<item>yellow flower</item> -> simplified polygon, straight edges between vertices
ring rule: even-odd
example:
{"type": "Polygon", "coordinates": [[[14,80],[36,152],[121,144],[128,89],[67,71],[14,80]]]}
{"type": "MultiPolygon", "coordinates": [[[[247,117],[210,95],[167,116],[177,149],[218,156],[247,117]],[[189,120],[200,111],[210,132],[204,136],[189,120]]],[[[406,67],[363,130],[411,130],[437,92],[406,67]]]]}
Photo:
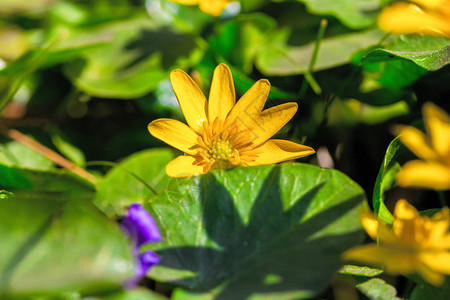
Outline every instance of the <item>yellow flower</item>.
{"type": "Polygon", "coordinates": [[[296,103],[286,103],[262,111],[270,89],[270,83],[264,79],[257,81],[235,104],[235,91],[230,69],[224,64],[220,64],[214,71],[208,102],[200,89],[190,77],[183,71],[179,69],[173,71],[170,75],[172,86],[188,125],[173,119],[158,119],[148,124],[148,129],[153,136],[186,153],[169,162],[166,168],[166,173],[172,177],[186,177],[198,174],[203,174],[212,169],[224,169],[239,165],[251,166],[276,163],[309,155],[315,152],[312,148],[285,140],[269,139],[277,132],[293,117],[298,107],[296,103]]]}
{"type": "Polygon", "coordinates": [[[403,144],[422,160],[414,160],[406,163],[397,176],[397,183],[402,186],[409,186],[426,187],[438,190],[443,190],[450,189],[450,118],[448,114],[433,104],[427,102],[423,107],[423,112],[425,127],[428,135],[426,135],[416,128],[409,126],[397,126],[395,130],[403,144]]]}
{"type": "Polygon", "coordinates": [[[207,13],[214,16],[219,16],[231,0],[170,0],[170,1],[185,5],[196,5],[198,4],[200,9],[206,13],[207,13]]]}
{"type": "Polygon", "coordinates": [[[441,285],[445,278],[443,274],[450,274],[450,235],[448,231],[450,223],[450,213],[448,208],[446,207],[432,217],[420,216],[416,209],[404,200],[399,200],[395,208],[392,228],[381,222],[369,211],[360,212],[361,221],[366,231],[371,238],[378,241],[378,245],[374,243],[355,247],[344,252],[343,258],[347,260],[353,260],[384,267],[385,272],[395,274],[409,274],[415,272],[419,274],[427,281],[435,285],[441,285]]]}
{"type": "Polygon", "coordinates": [[[419,33],[423,34],[450,37],[450,0],[411,0],[411,2],[398,2],[384,9],[380,15],[378,21],[380,28],[387,32],[408,34],[413,33],[419,33]]]}

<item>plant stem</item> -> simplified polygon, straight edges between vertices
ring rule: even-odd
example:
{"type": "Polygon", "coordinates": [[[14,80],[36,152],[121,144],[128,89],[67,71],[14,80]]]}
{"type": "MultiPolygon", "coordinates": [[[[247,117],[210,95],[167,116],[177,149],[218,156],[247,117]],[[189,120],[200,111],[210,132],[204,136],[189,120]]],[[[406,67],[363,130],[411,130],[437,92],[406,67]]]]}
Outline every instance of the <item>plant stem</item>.
{"type": "Polygon", "coordinates": [[[96,177],[86,171],[52,150],[31,138],[16,130],[12,129],[2,128],[2,133],[14,140],[22,144],[46,157],[61,167],[65,168],[92,183],[95,185],[97,181],[96,177]]]}
{"type": "Polygon", "coordinates": [[[322,90],[312,75],[313,69],[317,59],[319,48],[320,50],[320,45],[325,33],[326,28],[328,23],[326,19],[322,19],[320,25],[315,44],[312,56],[307,70],[304,75],[305,79],[302,83],[302,85],[299,93],[301,98],[305,95],[309,84],[316,94],[321,94],[322,90]]]}

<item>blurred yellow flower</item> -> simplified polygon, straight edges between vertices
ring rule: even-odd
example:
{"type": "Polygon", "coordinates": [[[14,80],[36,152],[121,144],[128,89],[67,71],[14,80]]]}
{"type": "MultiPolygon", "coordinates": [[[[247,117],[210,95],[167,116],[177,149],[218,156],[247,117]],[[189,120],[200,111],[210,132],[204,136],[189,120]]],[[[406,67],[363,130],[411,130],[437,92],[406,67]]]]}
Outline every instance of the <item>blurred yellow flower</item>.
{"type": "Polygon", "coordinates": [[[416,128],[409,126],[397,126],[394,130],[402,142],[407,147],[422,160],[414,160],[406,163],[397,176],[397,183],[401,186],[409,186],[426,187],[438,190],[445,190],[450,189],[450,118],[447,113],[431,103],[425,103],[423,107],[423,114],[425,126],[428,135],[426,135],[416,128]]]}
{"type": "Polygon", "coordinates": [[[219,16],[231,0],[170,0],[170,1],[185,5],[199,5],[199,8],[206,13],[210,14],[214,16],[219,16]]]}
{"type": "Polygon", "coordinates": [[[170,77],[172,86],[188,125],[173,119],[158,119],[148,124],[148,129],[153,136],[186,153],[169,162],[166,168],[166,173],[172,177],[186,177],[198,174],[203,174],[213,169],[225,169],[240,165],[245,166],[251,166],[276,163],[309,155],[315,152],[312,148],[285,140],[269,139],[285,125],[293,116],[296,112],[298,107],[296,103],[285,103],[262,111],[270,89],[270,83],[264,79],[257,81],[235,104],[235,92],[231,72],[225,64],[220,64],[215,68],[208,101],[196,83],[183,71],[179,69],[172,71],[170,77]]]}
{"type": "Polygon", "coordinates": [[[423,34],[450,37],[450,0],[412,0],[409,2],[397,2],[385,8],[379,16],[378,23],[381,29],[385,31],[400,34],[420,33],[423,34]]]}
{"type": "Polygon", "coordinates": [[[399,200],[395,208],[392,228],[378,220],[370,211],[364,211],[360,213],[361,221],[366,231],[371,238],[378,241],[378,245],[374,243],[358,246],[347,250],[343,255],[344,259],[358,261],[383,267],[386,272],[394,274],[409,274],[417,271],[425,280],[434,285],[441,285],[445,280],[444,274],[450,274],[450,235],[448,231],[450,223],[450,210],[446,207],[431,218],[419,215],[418,211],[405,200],[399,200]]]}

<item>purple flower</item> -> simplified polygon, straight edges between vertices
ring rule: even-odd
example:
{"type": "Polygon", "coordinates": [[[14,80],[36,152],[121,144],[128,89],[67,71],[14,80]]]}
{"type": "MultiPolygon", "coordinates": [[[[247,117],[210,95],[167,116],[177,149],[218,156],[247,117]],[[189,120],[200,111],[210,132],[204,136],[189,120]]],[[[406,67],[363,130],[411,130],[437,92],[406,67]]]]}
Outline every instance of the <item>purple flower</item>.
{"type": "Polygon", "coordinates": [[[122,228],[126,235],[129,236],[133,243],[133,251],[135,258],[136,264],[134,277],[125,282],[125,286],[129,288],[134,287],[141,278],[144,277],[148,270],[155,264],[159,263],[160,259],[154,252],[150,250],[140,253],[140,248],[141,246],[150,242],[157,242],[161,241],[161,235],[152,216],[139,204],[132,204],[129,208],[127,213],[121,225],[122,228]]]}

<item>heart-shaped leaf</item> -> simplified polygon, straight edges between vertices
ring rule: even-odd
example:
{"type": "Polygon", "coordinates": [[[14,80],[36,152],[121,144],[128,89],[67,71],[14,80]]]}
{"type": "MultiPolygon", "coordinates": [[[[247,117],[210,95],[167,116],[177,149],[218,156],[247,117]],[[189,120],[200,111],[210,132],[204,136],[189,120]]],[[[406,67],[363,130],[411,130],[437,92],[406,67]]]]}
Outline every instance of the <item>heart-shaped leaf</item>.
{"type": "Polygon", "coordinates": [[[359,29],[367,27],[373,24],[375,19],[375,11],[379,8],[380,2],[379,0],[298,0],[306,5],[309,11],[315,14],[326,15],[332,15],[336,17],[345,25],[354,29],[359,29]]]}
{"type": "Polygon", "coordinates": [[[149,246],[156,251],[162,259],[161,263],[150,271],[150,277],[167,282],[175,282],[200,292],[207,291],[217,299],[243,299],[250,297],[257,299],[271,296],[277,299],[298,299],[313,296],[325,288],[341,265],[340,256],[343,251],[361,242],[361,227],[357,214],[365,199],[362,189],[339,171],[302,164],[283,164],[278,166],[272,165],[213,172],[203,176],[186,179],[173,185],[165,192],[151,199],[146,206],[157,221],[163,236],[163,243],[149,246]]]}
{"type": "Polygon", "coordinates": [[[65,65],[64,71],[77,87],[90,95],[101,97],[118,98],[128,99],[142,96],[155,89],[160,81],[166,78],[174,67],[187,68],[193,61],[197,61],[201,56],[202,52],[198,46],[201,41],[193,35],[177,32],[168,27],[161,27],[146,15],[129,20],[119,21],[105,25],[101,28],[97,28],[98,32],[109,31],[115,36],[112,42],[83,53],[81,59],[65,65]]]}

